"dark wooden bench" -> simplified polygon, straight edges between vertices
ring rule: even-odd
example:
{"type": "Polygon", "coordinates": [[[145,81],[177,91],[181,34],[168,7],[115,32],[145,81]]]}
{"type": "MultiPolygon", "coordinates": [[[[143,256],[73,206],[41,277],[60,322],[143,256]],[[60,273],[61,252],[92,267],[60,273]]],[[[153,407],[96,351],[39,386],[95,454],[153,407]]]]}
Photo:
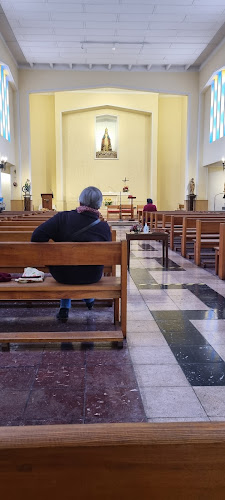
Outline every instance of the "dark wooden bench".
{"type": "Polygon", "coordinates": [[[217,267],[218,265],[218,274],[220,279],[224,280],[225,278],[225,223],[221,223],[220,226],[220,233],[219,246],[217,251],[216,249],[216,260],[218,260],[217,267]]]}
{"type": "Polygon", "coordinates": [[[138,500],[220,500],[224,499],[225,483],[225,422],[187,422],[185,423],[159,423],[63,425],[4,427],[0,427],[0,472],[1,498],[5,500],[17,499],[24,500],[116,500],[138,500]]]}
{"type": "Polygon", "coordinates": [[[33,231],[27,231],[29,230],[23,231],[18,230],[14,231],[1,231],[0,229],[0,242],[4,242],[23,241],[30,241],[33,231]]]}
{"type": "Polygon", "coordinates": [[[194,260],[196,265],[199,266],[201,265],[201,250],[204,248],[209,248],[214,249],[215,246],[218,246],[219,243],[220,225],[224,220],[219,221],[211,220],[196,220],[196,237],[193,239],[194,243],[194,260]]]}
{"type": "Polygon", "coordinates": [[[114,318],[115,328],[109,331],[63,332],[11,333],[0,333],[0,343],[19,342],[57,342],[66,341],[73,342],[98,341],[121,342],[126,336],[127,285],[127,246],[126,241],[118,242],[113,242],[67,243],[57,243],[53,242],[45,243],[18,242],[12,243],[0,243],[0,267],[2,271],[6,271],[31,266],[39,269],[46,268],[52,265],[73,265],[102,265],[111,269],[117,264],[121,269],[121,277],[112,276],[103,276],[99,282],[87,285],[69,285],[57,283],[52,277],[45,278],[44,282],[23,284],[13,281],[5,283],[0,283],[0,300],[23,300],[27,301],[42,300],[56,300],[69,297],[73,299],[93,298],[100,299],[114,299],[114,318]]]}
{"type": "Polygon", "coordinates": [[[130,216],[131,218],[132,214],[131,205],[122,204],[121,206],[119,205],[111,205],[107,206],[107,220],[109,220],[111,214],[112,215],[119,215],[119,218],[121,218],[125,216],[130,216]]]}

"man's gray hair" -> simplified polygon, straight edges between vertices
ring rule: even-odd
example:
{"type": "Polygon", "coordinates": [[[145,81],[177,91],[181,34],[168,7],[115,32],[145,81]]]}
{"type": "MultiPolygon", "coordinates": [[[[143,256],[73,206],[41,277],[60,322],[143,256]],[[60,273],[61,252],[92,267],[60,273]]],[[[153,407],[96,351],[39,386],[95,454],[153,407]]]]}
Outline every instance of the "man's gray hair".
{"type": "Polygon", "coordinates": [[[87,206],[95,209],[99,209],[102,204],[102,197],[103,199],[102,193],[99,189],[93,186],[89,186],[82,191],[79,197],[79,201],[81,205],[87,206]]]}

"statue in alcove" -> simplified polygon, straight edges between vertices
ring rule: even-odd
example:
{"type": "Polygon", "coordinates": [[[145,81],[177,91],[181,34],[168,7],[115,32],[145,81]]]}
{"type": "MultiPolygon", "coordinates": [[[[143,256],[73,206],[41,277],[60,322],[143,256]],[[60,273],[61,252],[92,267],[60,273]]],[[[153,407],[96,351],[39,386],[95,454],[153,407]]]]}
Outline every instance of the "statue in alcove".
{"type": "Polygon", "coordinates": [[[106,126],[104,134],[102,138],[101,145],[101,151],[97,151],[96,154],[96,158],[117,158],[117,152],[112,150],[111,140],[108,132],[108,128],[106,126]]]}
{"type": "Polygon", "coordinates": [[[111,140],[108,134],[108,127],[107,129],[106,127],[105,132],[102,138],[101,145],[101,151],[112,151],[111,140]]]}

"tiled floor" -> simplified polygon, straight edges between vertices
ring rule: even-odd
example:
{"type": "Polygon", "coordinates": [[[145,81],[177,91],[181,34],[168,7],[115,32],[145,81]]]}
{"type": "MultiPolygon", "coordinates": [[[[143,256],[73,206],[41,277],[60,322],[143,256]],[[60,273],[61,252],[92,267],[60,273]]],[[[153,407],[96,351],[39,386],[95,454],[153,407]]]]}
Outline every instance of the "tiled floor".
{"type": "MultiPolygon", "coordinates": [[[[128,336],[127,340],[148,422],[225,420],[225,283],[220,280],[211,272],[196,266],[176,253],[169,251],[169,269],[162,268],[161,247],[157,242],[146,243],[134,241],[131,247],[131,256],[130,275],[128,279],[128,336]]],[[[122,227],[118,232],[118,237],[124,236],[122,227]]]]}
{"type": "MultiPolygon", "coordinates": [[[[161,247],[159,243],[132,242],[130,269],[128,276],[128,325],[127,344],[122,351],[108,346],[79,345],[43,346],[13,346],[9,353],[0,352],[0,425],[20,425],[52,423],[134,422],[147,420],[151,422],[225,420],[225,284],[210,272],[194,265],[174,252],[169,251],[169,269],[162,268],[161,247]]],[[[55,328],[57,306],[53,303],[19,307],[15,303],[4,305],[0,303],[0,331],[30,330],[31,326],[38,331],[55,328]]],[[[112,309],[101,304],[89,312],[83,304],[74,304],[68,323],[57,328],[68,330],[75,327],[80,330],[100,328],[112,321],[112,309]]],[[[117,239],[123,238],[125,234],[124,227],[117,227],[117,239]]]]}

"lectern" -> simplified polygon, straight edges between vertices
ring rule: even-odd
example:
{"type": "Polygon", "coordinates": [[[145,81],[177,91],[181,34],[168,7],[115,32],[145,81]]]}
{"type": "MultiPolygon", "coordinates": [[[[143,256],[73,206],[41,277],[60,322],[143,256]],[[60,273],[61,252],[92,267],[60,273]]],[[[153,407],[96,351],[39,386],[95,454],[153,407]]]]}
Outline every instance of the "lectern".
{"type": "Polygon", "coordinates": [[[46,208],[50,210],[52,210],[52,204],[53,194],[51,193],[47,193],[49,194],[41,194],[42,200],[42,208],[46,208]]]}

